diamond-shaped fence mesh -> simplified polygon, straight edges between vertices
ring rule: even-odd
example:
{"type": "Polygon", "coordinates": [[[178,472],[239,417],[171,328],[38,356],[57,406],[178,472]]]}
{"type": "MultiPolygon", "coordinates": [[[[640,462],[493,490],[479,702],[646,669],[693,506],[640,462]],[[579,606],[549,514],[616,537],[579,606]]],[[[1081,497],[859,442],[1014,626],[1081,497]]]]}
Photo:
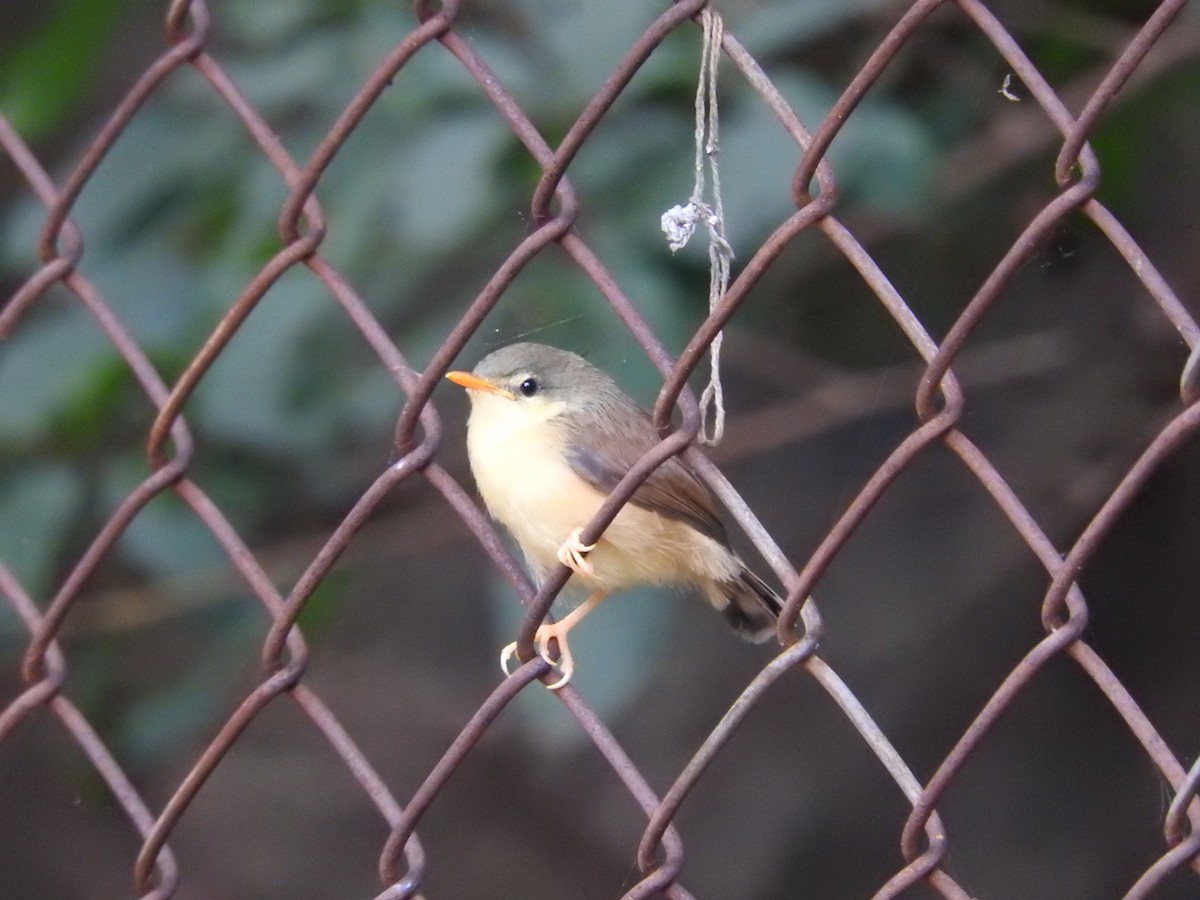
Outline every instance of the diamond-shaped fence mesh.
{"type": "MultiPolygon", "coordinates": [[[[417,3],[415,23],[392,9],[398,38],[303,159],[289,151],[214,48],[224,5],[182,0],[167,9],[165,46],[106,113],[79,155],[51,167],[0,117],[0,148],[42,211],[35,267],[0,311],[1,353],[20,345],[44,305],[69,299],[110,344],[152,408],[139,482],[106,506],[103,526],[62,544],[49,591],[35,593],[0,559],[0,596],[24,629],[0,720],[5,790],[22,783],[24,838],[53,869],[125,870],[138,897],[302,895],[303,887],[272,869],[290,867],[243,828],[240,849],[204,837],[251,814],[220,784],[222,768],[281,705],[298,707],[307,749],[317,740],[340,762],[338,777],[292,772],[242,802],[286,844],[321,803],[373,808],[376,825],[322,835],[312,853],[351,866],[377,858],[377,897],[414,897],[451,869],[484,896],[581,896],[1196,896],[1200,869],[1194,682],[1140,680],[1136,692],[1114,662],[1142,653],[1148,634],[1130,622],[1089,641],[1090,577],[1119,523],[1200,426],[1200,327],[1133,233],[1100,198],[1104,157],[1089,143],[1133,81],[1200,55],[1195,22],[1181,0],[1141,5],[1110,32],[1085,85],[1057,91],[998,12],[979,0],[863,5],[876,40],[822,119],[804,120],[760,51],[737,36],[748,9],[722,35],[722,76],[767,109],[795,146],[790,212],[757,247],[739,246],[729,292],[682,343],[667,345],[647,318],[646,300],[621,282],[589,235],[589,218],[619,215],[572,186],[572,167],[643,67],[678,34],[696,35],[704,1],[659,8],[573,121],[546,127],[508,88],[499,68],[461,26],[469,4],[417,3]],[[622,481],[582,537],[596,538],[657,464],[685,453],[787,591],[773,655],[701,689],[725,709],[700,721],[663,712],[636,726],[613,721],[582,678],[544,701],[590,748],[577,771],[548,762],[545,781],[525,785],[550,812],[466,823],[459,779],[510,804],[512,787],[470,772],[473,758],[494,744],[536,766],[537,718],[513,730],[509,704],[557,676],[533,651],[533,635],[569,576],[565,567],[535,591],[463,477],[459,423],[449,427],[432,398],[447,370],[475,362],[464,351],[527,268],[549,254],[589,281],[662,377],[653,413],[663,439],[622,481]],[[205,447],[188,420],[225,351],[277,296],[270,291],[295,270],[307,270],[390,378],[400,414],[389,464],[381,447],[381,469],[286,583],[244,536],[204,471],[205,447]],[[466,297],[429,287],[428,304],[444,324],[423,368],[410,365],[403,323],[386,320],[327,250],[338,220],[321,207],[322,182],[384,96],[404,96],[406,68],[434,54],[466,76],[534,168],[524,234],[466,297]],[[85,191],[121,192],[104,178],[104,162],[140,119],[172,80],[198,77],[286,187],[276,242],[182,361],[154,359],[89,268],[89,228],[74,213],[85,191]],[[988,44],[1004,79],[987,90],[995,121],[986,154],[964,152],[949,176],[964,194],[1013,156],[1033,118],[1057,131],[1052,193],[996,227],[991,268],[947,310],[923,311],[912,270],[944,263],[884,260],[839,215],[843,192],[828,152],[915,41],[936,26],[988,44]],[[837,422],[839,398],[856,395],[864,406],[915,400],[916,418],[875,440],[873,472],[837,486],[836,512],[795,539],[808,511],[804,485],[772,475],[776,528],[768,529],[696,443],[701,411],[687,383],[721,330],[773,290],[772,274],[800,244],[855,275],[843,301],[882,313],[908,357],[910,380],[827,374],[805,404],[745,412],[730,402],[730,441],[713,455],[723,465],[783,429],[775,449],[837,422]],[[258,675],[197,740],[181,740],[154,777],[144,776],[88,688],[89,611],[98,571],[113,565],[122,536],[164,496],[174,496],[212,536],[238,580],[232,591],[266,611],[258,675]],[[975,384],[986,407],[988,378],[1020,377],[1021,366],[1068,367],[1066,345],[981,342],[987,315],[1027,303],[1021,279],[1063,231],[1116,251],[1123,306],[1167,351],[1128,366],[1178,372],[1179,393],[1156,401],[1153,431],[1085,452],[1120,462],[1096,472],[1082,452],[1048,478],[1079,481],[1086,508],[1069,517],[1034,480],[1004,476],[1012,451],[991,452],[997,432],[1024,435],[1026,455],[1083,423],[1071,416],[986,418],[988,435],[972,429],[975,384]],[[381,539],[367,527],[385,503],[404,506],[424,481],[422,514],[398,518],[394,540],[414,539],[455,515],[525,605],[515,636],[523,663],[505,679],[494,668],[494,649],[430,630],[444,663],[418,684],[378,684],[369,698],[319,678],[320,628],[296,625],[348,554],[369,558],[381,539]],[[923,630],[885,589],[851,600],[853,582],[837,565],[865,530],[885,569],[897,556],[933,554],[926,604],[954,607],[958,572],[982,566],[993,545],[1012,545],[1037,575],[995,574],[1006,609],[1027,630],[1001,638],[1009,663],[980,682],[957,684],[952,661],[983,650],[1000,612],[973,610],[929,626],[928,643],[880,642],[880,632],[923,630]],[[1114,768],[1132,766],[1139,795],[1098,838],[1088,821],[1108,800],[1073,811],[1045,787],[1047,760],[1074,752],[1066,767],[1114,768]],[[917,472],[929,517],[949,493],[982,498],[990,511],[919,552],[887,503],[917,472]],[[1039,740],[1014,743],[1003,732],[1015,708],[1084,678],[1092,702],[1047,717],[1039,740]],[[43,824],[41,791],[110,806],[107,842],[43,824]],[[95,790],[59,785],[52,763],[12,751],[34,728],[49,745],[74,747],[95,790]],[[898,708],[887,697],[894,673],[944,651],[947,664],[914,705],[898,708]],[[576,884],[591,833],[602,857],[615,831],[626,871],[576,884]],[[791,776],[823,772],[822,735],[846,749],[836,798],[791,776]],[[1110,747],[1065,750],[1064,735],[1090,716],[1111,719],[1110,747]],[[391,694],[472,713],[448,720],[389,718],[391,694]],[[479,679],[462,677],[458,663],[479,649],[497,682],[464,704],[479,679]],[[866,609],[873,624],[860,632],[825,605],[827,595],[866,609]],[[563,850],[556,804],[575,811],[579,843],[563,850]],[[1047,803],[1013,811],[1010,773],[1047,803]],[[253,857],[268,874],[256,882],[221,854],[253,857]],[[763,728],[774,753],[759,757],[740,735],[763,728]],[[1076,877],[1099,857],[1120,861],[1098,881],[1076,877]],[[686,753],[654,755],[655,738],[688,742],[686,753]],[[481,850],[454,836],[499,833],[481,850]],[[868,648],[840,665],[838,650],[861,640],[868,648]]],[[[463,582],[450,571],[391,587],[416,631],[463,582]]],[[[138,660],[131,680],[149,690],[179,677],[169,650],[138,660]]],[[[1190,635],[1143,651],[1166,656],[1155,671],[1195,675],[1190,635]]],[[[357,869],[341,889],[314,888],[314,896],[357,896],[365,874],[357,869]]],[[[668,673],[680,650],[655,670],[663,696],[684,687],[668,673]]],[[[1049,173],[1032,156],[1011,169],[1044,185],[1049,173]]],[[[1109,400],[1081,396],[1066,401],[1101,417],[1109,400]]],[[[763,363],[799,392],[806,374],[763,363]]],[[[341,605],[331,614],[351,616],[365,643],[375,627],[341,605]]],[[[1115,355],[1132,335],[1114,326],[1103,338],[1115,355]]],[[[604,669],[606,653],[582,654],[580,669],[604,669]]],[[[484,605],[477,593],[455,601],[456,614],[484,605]]],[[[1185,561],[1195,554],[1177,535],[1172,551],[1185,561]]],[[[1182,609],[1195,598],[1183,588],[1168,601],[1182,609]]],[[[1189,533],[1176,521],[1154,535],[1189,533]]],[[[1180,612],[1177,634],[1195,624],[1180,612]]]]}

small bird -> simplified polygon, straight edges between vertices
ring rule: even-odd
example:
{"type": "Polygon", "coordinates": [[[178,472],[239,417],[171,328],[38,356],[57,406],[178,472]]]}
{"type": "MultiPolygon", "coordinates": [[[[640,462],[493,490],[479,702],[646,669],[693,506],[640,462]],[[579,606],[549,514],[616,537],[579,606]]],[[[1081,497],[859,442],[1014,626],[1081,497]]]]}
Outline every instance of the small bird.
{"type": "MultiPolygon", "coordinates": [[[[471,403],[467,432],[468,455],[475,481],[489,513],[506,527],[522,550],[538,585],[559,562],[567,565],[591,596],[557,623],[541,625],[535,638],[539,654],[554,665],[549,641],[558,641],[560,678],[551,688],[567,684],[574,668],[566,634],[612,592],[640,585],[674,585],[693,589],[718,610],[742,638],[760,643],[772,634],[783,601],[732,550],[710,491],[682,458],[670,457],[648,477],[592,546],[581,543],[581,532],[618,482],[659,440],[650,417],[603,372],[575,353],[536,343],[515,343],[488,354],[472,372],[451,371],[446,378],[467,389],[471,403]]],[[[516,646],[513,642],[500,655],[505,673],[516,646]]]]}

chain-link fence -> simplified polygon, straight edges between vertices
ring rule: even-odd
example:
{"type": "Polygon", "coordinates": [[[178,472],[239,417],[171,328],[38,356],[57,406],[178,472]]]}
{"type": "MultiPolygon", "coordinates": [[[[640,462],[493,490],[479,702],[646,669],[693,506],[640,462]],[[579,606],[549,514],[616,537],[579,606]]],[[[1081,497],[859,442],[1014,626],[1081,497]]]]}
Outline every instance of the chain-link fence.
{"type": "MultiPolygon", "coordinates": [[[[459,356],[527,266],[547,253],[558,254],[593,284],[662,377],[653,415],[663,440],[624,478],[583,534],[585,543],[599,535],[654,467],[675,454],[685,454],[787,590],[775,655],[752,675],[717,722],[690,722],[684,731],[698,736],[686,759],[648,767],[573,684],[552,695],[610,770],[563,777],[551,790],[566,795],[604,783],[603,808],[631,799],[644,817],[637,829],[621,819],[632,874],[625,883],[582,889],[559,879],[559,894],[689,897],[689,799],[696,793],[743,790],[723,757],[753,768],[754,757],[736,750],[738,730],[763,706],[802,731],[805,714],[770,701],[788,681],[814,683],[890,780],[890,790],[909,810],[885,852],[898,853],[893,873],[871,889],[881,898],[923,889],[944,897],[1021,896],[960,866],[956,846],[996,840],[958,831],[945,806],[981,747],[996,741],[1002,717],[1048,681],[1085,677],[1101,693],[1155,772],[1142,780],[1146,802],[1162,808],[1157,855],[1132,854],[1125,896],[1194,895],[1200,855],[1199,765],[1187,761],[1195,727],[1168,741],[1105,658],[1084,636],[1091,608],[1078,581],[1139,494],[1200,425],[1200,327],[1131,233],[1098,197],[1101,161],[1089,142],[1129,82],[1198,55],[1195,21],[1180,16],[1182,0],[1150,5],[1080,91],[1064,101],[996,13],[980,0],[933,0],[872,8],[881,38],[821,121],[804,122],[734,28],[724,32],[722,81],[740,80],[794,141],[793,210],[753,252],[741,246],[730,289],[681,348],[666,346],[589,238],[570,168],[641,69],[673,35],[696,32],[703,0],[671,4],[638,36],[558,141],[547,135],[460,27],[460,3],[417,3],[417,23],[378,63],[306,159],[295,159],[211,48],[221,6],[181,0],[167,10],[167,48],[139,75],[57,182],[8,121],[0,118],[0,147],[45,212],[36,244],[40,262],[0,311],[0,333],[11,348],[54,291],[65,290],[102,331],[156,412],[144,440],[148,469],[70,559],[60,559],[54,588],[33,597],[9,567],[0,568],[0,592],[26,629],[17,685],[0,718],[0,741],[15,742],[34,720],[53,721],[100,778],[140,846],[127,857],[114,848],[112,865],[129,866],[140,897],[187,896],[188,866],[171,848],[204,803],[206,787],[264,714],[284,703],[298,706],[314,734],[340,759],[345,776],[337,788],[369,802],[388,833],[356,833],[356,846],[378,854],[379,897],[416,897],[431,871],[469,855],[441,838],[458,828],[452,816],[423,829],[514,699],[558,677],[533,651],[533,635],[570,574],[564,567],[536,591],[461,477],[461,456],[431,398],[447,370],[474,363],[459,356]],[[874,471],[843,494],[836,522],[805,551],[785,553],[716,466],[694,448],[701,412],[686,383],[735,313],[753,306],[774,266],[800,241],[815,242],[858,275],[856,303],[878,305],[922,365],[915,393],[917,420],[888,444],[874,471]],[[1007,77],[993,86],[998,114],[1050,122],[1058,133],[1054,196],[1031,209],[978,288],[961,295],[945,329],[930,328],[839,214],[839,175],[826,153],[908,46],[941,15],[995,49],[1007,77]],[[1071,540],[1063,540],[1062,512],[1025,499],[970,428],[969,371],[985,315],[1023,301],[1013,286],[1040,250],[1081,221],[1111,246],[1136,281],[1122,301],[1183,338],[1169,353],[1182,393],[1133,461],[1108,482],[1071,540]],[[406,337],[384,324],[325,250],[329,221],[320,201],[322,178],[383,95],[414,60],[434,53],[462,68],[537,169],[525,233],[472,297],[443,296],[435,302],[454,317],[423,369],[413,368],[401,351],[406,337]],[[404,407],[396,427],[394,459],[359,496],[284,591],[197,473],[204,454],[187,422],[196,395],[273,286],[300,267],[312,273],[391,378],[404,407]],[[525,605],[516,638],[522,665],[487,693],[431,767],[404,736],[389,752],[406,760],[405,778],[384,777],[377,752],[365,753],[355,735],[370,725],[332,712],[343,701],[336,684],[316,690],[309,675],[311,647],[296,624],[346,553],[371,553],[364,527],[402,484],[421,480],[455,513],[525,605]],[[278,217],[279,241],[178,371],[151,358],[88,271],[87,229],[71,217],[110,153],[164,87],[188,69],[223,102],[288,189],[278,217]],[[985,527],[954,538],[963,556],[939,564],[969,566],[978,546],[1016,540],[1041,569],[1040,585],[1028,578],[1006,598],[1027,618],[1040,602],[1041,636],[1023,638],[1016,659],[975,703],[944,684],[931,705],[951,702],[969,725],[938,734],[937,751],[907,752],[872,709],[884,669],[850,677],[822,647],[853,640],[821,617],[830,569],[906,474],[948,454],[955,462],[938,476],[959,483],[965,473],[994,510],[985,527]],[[100,724],[83,715],[71,648],[87,644],[68,630],[86,609],[95,578],[133,522],[161,495],[177,496],[218,542],[246,594],[264,607],[271,623],[261,639],[261,675],[185,762],[176,759],[169,791],[137,785],[100,724]]],[[[710,824],[718,835],[749,834],[777,860],[800,852],[748,813],[710,824]]],[[[748,804],[819,811],[812,798],[780,795],[761,782],[748,804]]],[[[455,679],[451,662],[469,650],[448,645],[439,680],[410,688],[433,699],[455,679]]],[[[478,872],[495,896],[526,896],[517,873],[478,872]]],[[[848,815],[891,829],[878,797],[858,797],[848,815]]],[[[950,168],[964,192],[986,176],[991,157],[950,168]]],[[[738,432],[739,407],[730,405],[731,439],[744,447],[771,426],[766,418],[738,432]]],[[[789,896],[811,896],[812,883],[855,896],[856,879],[797,882],[789,896]]],[[[393,585],[414,607],[439,603],[437,589],[393,585]]],[[[512,842],[553,844],[542,828],[508,824],[512,842]]],[[[61,868],[75,865],[76,848],[58,843],[42,849],[61,868]]],[[[766,890],[743,871],[731,878],[739,897],[766,890]]],[[[790,519],[804,517],[803,500],[778,484],[790,519]]],[[[798,411],[822,416],[822,403],[782,413],[799,439],[798,411]]],[[[402,522],[412,534],[428,529],[432,513],[402,522]]],[[[1043,896],[1091,896],[1065,882],[1043,896]]],[[[1034,844],[1043,825],[1030,816],[1020,826],[1034,844]]],[[[1013,417],[1001,427],[1026,432],[1043,426],[1013,417]]],[[[884,619],[898,614],[879,596],[872,615],[884,619]]],[[[583,655],[581,668],[604,668],[604,654],[583,655]]],[[[797,741],[790,766],[805,768],[804,741],[797,741]]],[[[866,380],[867,403],[878,400],[881,382],[866,380]]],[[[894,532],[885,538],[902,555],[906,538],[894,532]]],[[[1014,855],[998,864],[1016,870],[1030,863],[1014,855]]],[[[11,768],[2,780],[42,779],[11,768]]],[[[1195,688],[1172,705],[1191,711],[1195,688]]],[[[1001,156],[1014,145],[996,139],[988,145],[1001,156]]],[[[147,667],[134,677],[155,682],[160,672],[147,667]]],[[[1043,752],[1027,745],[1020,768],[1043,752]]],[[[853,391],[854,375],[829,388],[853,391]]],[[[1020,368],[1015,351],[999,365],[1020,368]]],[[[289,791],[311,790],[302,775],[289,791]]],[[[1002,807],[999,788],[986,803],[1002,807]]]]}

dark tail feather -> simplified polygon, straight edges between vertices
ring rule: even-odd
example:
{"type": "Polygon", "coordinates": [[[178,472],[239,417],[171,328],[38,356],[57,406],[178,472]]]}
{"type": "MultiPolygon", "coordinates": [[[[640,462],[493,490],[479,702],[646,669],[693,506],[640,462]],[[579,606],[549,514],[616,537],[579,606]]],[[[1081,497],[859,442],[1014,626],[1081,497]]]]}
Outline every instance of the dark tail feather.
{"type": "Polygon", "coordinates": [[[723,616],[738,635],[744,639],[755,643],[766,641],[775,631],[777,619],[783,605],[781,598],[759,577],[744,566],[735,580],[718,584],[718,589],[727,602],[721,609],[723,616]]]}

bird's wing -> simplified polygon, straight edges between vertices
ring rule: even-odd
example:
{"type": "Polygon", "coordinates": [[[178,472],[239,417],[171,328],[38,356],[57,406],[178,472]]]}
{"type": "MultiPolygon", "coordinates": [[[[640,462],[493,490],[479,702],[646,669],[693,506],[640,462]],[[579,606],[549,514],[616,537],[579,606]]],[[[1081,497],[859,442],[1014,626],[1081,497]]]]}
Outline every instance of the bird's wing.
{"type": "MultiPolygon", "coordinates": [[[[648,415],[632,404],[627,407],[623,405],[608,408],[605,415],[574,428],[566,449],[566,457],[573,471],[591,485],[607,495],[624,476],[659,440],[648,415]]],[[[717,515],[712,495],[687,464],[677,457],[671,457],[654,470],[632,495],[631,502],[638,506],[690,525],[701,533],[727,545],[728,541],[724,527],[717,515]]]]}

